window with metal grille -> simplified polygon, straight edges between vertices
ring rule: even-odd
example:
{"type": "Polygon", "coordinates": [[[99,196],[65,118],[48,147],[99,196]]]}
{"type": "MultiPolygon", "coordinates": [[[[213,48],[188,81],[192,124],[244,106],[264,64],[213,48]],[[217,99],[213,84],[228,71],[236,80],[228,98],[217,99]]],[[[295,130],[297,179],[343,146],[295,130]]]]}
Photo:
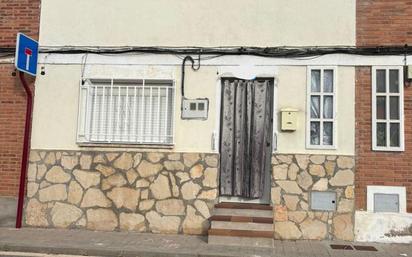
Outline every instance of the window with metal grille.
{"type": "Polygon", "coordinates": [[[308,67],[307,93],[307,148],[335,149],[336,147],[336,98],[337,85],[336,68],[334,67],[308,67]]]}
{"type": "Polygon", "coordinates": [[[95,79],[86,81],[83,86],[81,84],[78,136],[79,143],[156,144],[173,144],[174,91],[174,85],[172,80],[120,80],[116,79],[106,80],[95,79]]]}
{"type": "Polygon", "coordinates": [[[378,66],[372,68],[372,146],[374,151],[404,151],[404,139],[403,86],[403,76],[402,67],[392,66],[386,67],[378,66]]]}

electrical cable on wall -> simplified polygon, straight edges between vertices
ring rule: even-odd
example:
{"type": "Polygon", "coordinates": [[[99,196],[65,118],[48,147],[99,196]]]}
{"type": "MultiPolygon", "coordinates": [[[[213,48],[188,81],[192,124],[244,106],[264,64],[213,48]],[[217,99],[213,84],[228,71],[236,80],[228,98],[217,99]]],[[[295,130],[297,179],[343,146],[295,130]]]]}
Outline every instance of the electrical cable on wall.
{"type": "Polygon", "coordinates": [[[200,69],[200,54],[199,52],[198,61],[197,67],[194,66],[195,62],[193,58],[192,57],[188,55],[189,56],[184,57],[182,64],[181,82],[181,94],[183,100],[185,97],[184,91],[185,75],[185,67],[186,61],[190,61],[191,62],[191,66],[192,70],[196,71],[200,69]]]}
{"type": "MultiPolygon", "coordinates": [[[[98,47],[76,46],[42,46],[39,53],[82,54],[88,53],[101,54],[139,53],[163,54],[190,55],[196,55],[200,53],[203,55],[249,55],[267,57],[278,57],[291,58],[315,56],[319,55],[334,54],[374,55],[397,55],[412,54],[412,46],[371,46],[365,47],[343,46],[333,46],[295,47],[291,46],[271,47],[240,47],[236,46],[232,47],[98,47]]],[[[0,53],[10,53],[14,51],[14,48],[0,48],[0,53]]]]}

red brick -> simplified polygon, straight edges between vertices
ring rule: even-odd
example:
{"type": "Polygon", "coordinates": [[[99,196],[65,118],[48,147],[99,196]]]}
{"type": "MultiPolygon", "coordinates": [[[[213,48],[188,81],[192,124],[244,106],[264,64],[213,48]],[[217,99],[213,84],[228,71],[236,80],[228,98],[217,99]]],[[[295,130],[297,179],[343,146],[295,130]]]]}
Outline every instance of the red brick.
{"type": "MultiPolygon", "coordinates": [[[[24,90],[17,77],[12,77],[11,74],[14,69],[13,64],[1,63],[0,57],[0,196],[17,196],[19,183],[22,148],[26,105],[26,100],[24,90]]],[[[40,0],[0,0],[0,47],[14,47],[17,32],[24,32],[31,37],[37,39],[39,30],[40,0]]]]}

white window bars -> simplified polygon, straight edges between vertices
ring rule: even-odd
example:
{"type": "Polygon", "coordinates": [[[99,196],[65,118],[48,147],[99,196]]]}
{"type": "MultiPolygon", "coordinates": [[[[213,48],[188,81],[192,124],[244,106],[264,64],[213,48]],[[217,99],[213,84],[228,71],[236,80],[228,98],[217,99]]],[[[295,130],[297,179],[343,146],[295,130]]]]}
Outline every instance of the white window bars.
{"type": "Polygon", "coordinates": [[[149,80],[89,79],[81,86],[79,114],[78,143],[148,144],[173,144],[173,123],[175,99],[174,83],[170,80],[149,80]]]}

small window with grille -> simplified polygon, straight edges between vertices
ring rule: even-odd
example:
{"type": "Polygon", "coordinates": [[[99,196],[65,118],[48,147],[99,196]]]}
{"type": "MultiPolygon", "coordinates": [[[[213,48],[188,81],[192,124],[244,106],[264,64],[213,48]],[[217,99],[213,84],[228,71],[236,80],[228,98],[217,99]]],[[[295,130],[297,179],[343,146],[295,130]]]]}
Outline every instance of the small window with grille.
{"type": "Polygon", "coordinates": [[[79,143],[125,144],[162,144],[169,145],[173,144],[174,91],[174,85],[172,80],[146,80],[90,79],[81,85],[78,134],[77,138],[79,143]]]}

